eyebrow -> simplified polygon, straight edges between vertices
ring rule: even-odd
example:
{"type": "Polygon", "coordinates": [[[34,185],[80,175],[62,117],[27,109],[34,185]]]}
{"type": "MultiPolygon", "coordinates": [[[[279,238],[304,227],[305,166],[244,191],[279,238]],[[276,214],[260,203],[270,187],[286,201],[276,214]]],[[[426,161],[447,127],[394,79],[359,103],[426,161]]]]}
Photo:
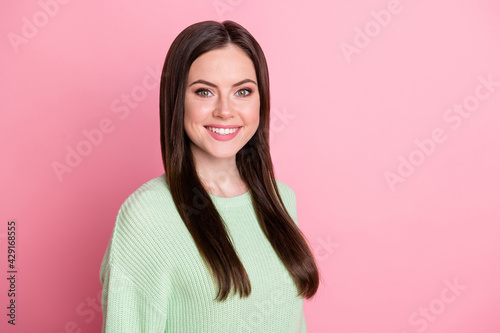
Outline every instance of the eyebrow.
{"type": "MultiPolygon", "coordinates": [[[[191,83],[189,86],[191,86],[198,83],[206,84],[207,85],[216,88],[218,88],[216,84],[210,82],[202,79],[198,80],[197,80],[191,83]]],[[[253,80],[249,79],[245,79],[233,84],[232,88],[237,86],[242,85],[249,82],[253,83],[256,85],[258,84],[253,80]]]]}

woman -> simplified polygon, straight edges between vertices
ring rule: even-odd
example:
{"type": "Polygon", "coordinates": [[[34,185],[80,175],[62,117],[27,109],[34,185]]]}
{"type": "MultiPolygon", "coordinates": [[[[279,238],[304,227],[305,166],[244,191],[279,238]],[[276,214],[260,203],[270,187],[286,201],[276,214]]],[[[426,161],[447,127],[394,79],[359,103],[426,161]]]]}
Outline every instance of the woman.
{"type": "Polygon", "coordinates": [[[315,260],[297,224],[295,193],[290,187],[274,178],[269,146],[270,100],[268,71],[264,55],[257,41],[241,26],[231,21],[222,22],[206,21],[191,25],[178,35],[167,54],[161,79],[160,98],[161,146],[165,174],[150,180],[129,196],[119,210],[113,233],[102,263],[100,274],[103,291],[102,302],[105,332],[306,332],[302,298],[311,298],[318,290],[319,276],[315,260]]]}

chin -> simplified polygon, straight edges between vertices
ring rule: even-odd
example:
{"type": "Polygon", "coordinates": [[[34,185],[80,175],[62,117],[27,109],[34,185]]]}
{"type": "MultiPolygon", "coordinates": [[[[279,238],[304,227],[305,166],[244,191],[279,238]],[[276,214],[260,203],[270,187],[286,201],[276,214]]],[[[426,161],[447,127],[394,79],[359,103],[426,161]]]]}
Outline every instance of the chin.
{"type": "Polygon", "coordinates": [[[220,151],[216,151],[208,152],[208,153],[211,157],[221,159],[232,158],[236,155],[238,151],[234,150],[235,151],[226,151],[222,152],[220,151]]]}
{"type": "Polygon", "coordinates": [[[218,143],[214,144],[208,143],[207,142],[197,145],[191,142],[191,149],[196,151],[195,155],[202,154],[205,158],[216,159],[220,159],[235,158],[236,155],[241,148],[238,144],[233,144],[229,146],[223,147],[218,143]]]}

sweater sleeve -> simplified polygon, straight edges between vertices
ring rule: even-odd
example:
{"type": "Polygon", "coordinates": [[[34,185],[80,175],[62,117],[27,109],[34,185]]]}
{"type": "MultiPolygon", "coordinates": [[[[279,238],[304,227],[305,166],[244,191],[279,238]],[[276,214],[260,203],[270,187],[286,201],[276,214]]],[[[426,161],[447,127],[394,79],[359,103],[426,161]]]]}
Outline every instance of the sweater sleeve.
{"type": "Polygon", "coordinates": [[[101,282],[103,287],[102,294],[103,326],[102,333],[165,333],[166,315],[151,303],[147,296],[140,287],[136,285],[119,269],[108,262],[103,268],[101,272],[101,282]]]}
{"type": "Polygon", "coordinates": [[[300,333],[307,333],[307,327],[306,323],[305,312],[303,312],[302,319],[302,324],[300,333]]]}
{"type": "Polygon", "coordinates": [[[153,200],[157,197],[156,192],[148,191],[148,187],[141,187],[127,198],[121,206],[118,212],[114,228],[101,264],[100,273],[100,279],[102,286],[102,300],[103,322],[102,331],[106,333],[164,333],[167,323],[166,304],[160,304],[163,295],[159,295],[158,290],[165,289],[163,285],[159,285],[157,279],[153,278],[157,273],[150,273],[156,266],[152,265],[157,262],[157,258],[151,254],[151,249],[157,248],[158,238],[154,236],[155,228],[152,216],[157,203],[153,200]]]}

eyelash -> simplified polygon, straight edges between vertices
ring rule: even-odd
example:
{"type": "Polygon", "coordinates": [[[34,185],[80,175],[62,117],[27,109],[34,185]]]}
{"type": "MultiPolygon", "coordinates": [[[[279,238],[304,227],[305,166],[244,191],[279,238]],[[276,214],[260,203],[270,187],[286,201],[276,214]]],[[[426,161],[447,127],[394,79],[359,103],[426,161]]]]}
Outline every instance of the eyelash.
{"type": "MultiPolygon", "coordinates": [[[[208,89],[204,88],[201,88],[197,90],[196,89],[195,93],[202,97],[207,97],[209,96],[205,96],[201,95],[201,93],[207,91],[213,94],[213,92],[208,89]]],[[[245,97],[250,95],[254,91],[250,88],[242,88],[238,90],[237,93],[240,91],[245,90],[248,92],[246,95],[240,96],[238,97],[245,97]]]]}

